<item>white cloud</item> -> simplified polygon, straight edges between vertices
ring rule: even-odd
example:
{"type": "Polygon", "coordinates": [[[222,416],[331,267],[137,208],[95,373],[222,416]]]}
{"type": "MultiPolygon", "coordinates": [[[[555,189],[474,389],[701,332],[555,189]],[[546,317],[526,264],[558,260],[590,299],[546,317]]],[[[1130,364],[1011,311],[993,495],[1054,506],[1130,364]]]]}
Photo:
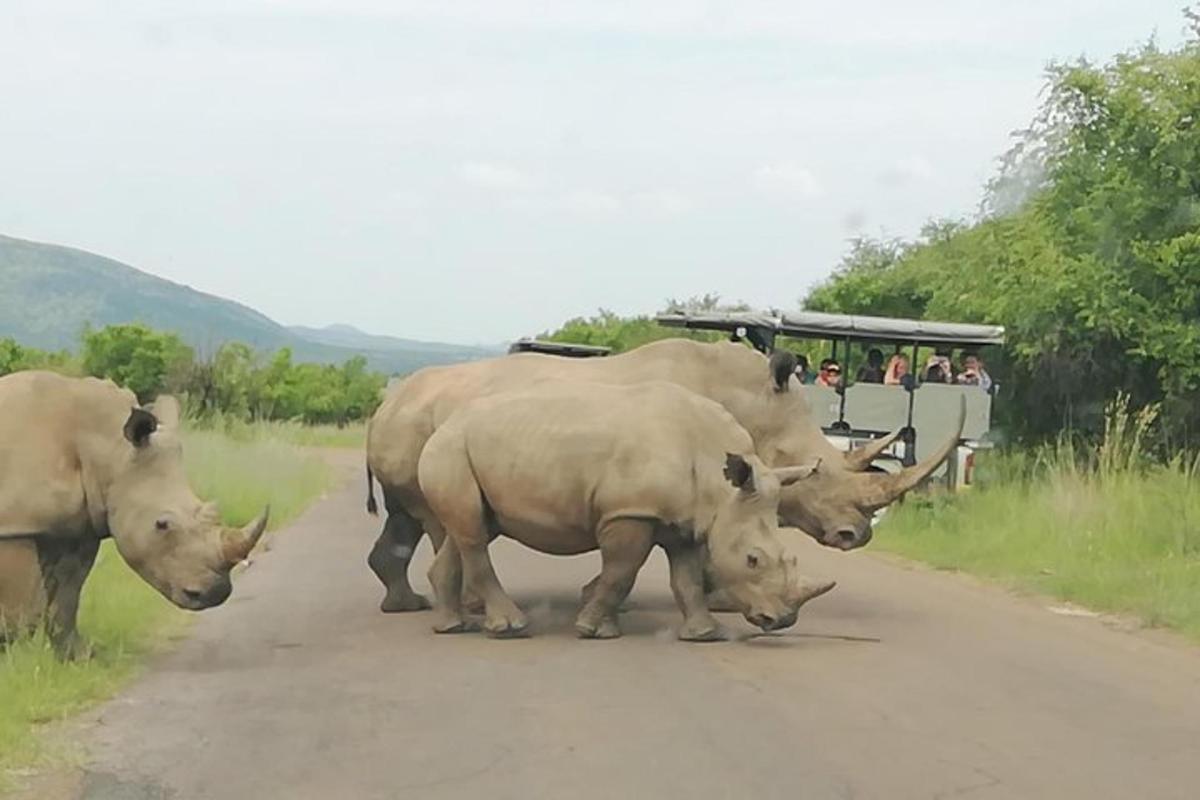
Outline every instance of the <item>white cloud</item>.
{"type": "Polygon", "coordinates": [[[816,197],[822,193],[822,187],[812,171],[794,162],[780,162],[761,166],[755,170],[753,177],[755,185],[764,190],[771,191],[780,191],[797,194],[808,197],[816,197]]]}
{"type": "Polygon", "coordinates": [[[676,217],[685,215],[695,209],[697,205],[695,199],[681,192],[671,189],[660,189],[637,193],[630,197],[630,205],[636,210],[647,216],[656,217],[676,217]]]}
{"type": "Polygon", "coordinates": [[[907,156],[897,160],[878,175],[878,181],[883,184],[893,186],[903,186],[911,183],[929,181],[935,174],[933,166],[924,158],[920,156],[907,156]]]}
{"type": "Polygon", "coordinates": [[[615,195],[605,192],[586,190],[573,191],[565,197],[564,201],[567,208],[582,216],[596,218],[610,217],[622,211],[625,205],[622,199],[615,195]]]}
{"type": "Polygon", "coordinates": [[[492,162],[468,162],[460,165],[457,170],[459,178],[465,183],[480,188],[504,192],[525,192],[535,187],[536,181],[528,174],[510,165],[492,162]]]}

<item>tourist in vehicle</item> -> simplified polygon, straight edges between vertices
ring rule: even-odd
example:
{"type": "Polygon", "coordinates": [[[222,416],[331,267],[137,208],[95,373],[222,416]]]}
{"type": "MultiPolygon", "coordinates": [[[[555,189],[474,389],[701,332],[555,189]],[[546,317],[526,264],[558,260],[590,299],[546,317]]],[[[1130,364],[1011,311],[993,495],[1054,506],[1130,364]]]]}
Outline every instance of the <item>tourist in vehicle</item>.
{"type": "Polygon", "coordinates": [[[860,383],[869,383],[882,384],[884,379],[883,353],[876,348],[871,348],[867,354],[867,364],[859,369],[855,380],[860,383]]]}
{"type": "Polygon", "coordinates": [[[806,356],[797,353],[797,364],[794,373],[799,381],[802,385],[810,385],[814,382],[814,377],[809,370],[809,362],[806,356]]]}
{"type": "Polygon", "coordinates": [[[927,360],[922,380],[923,383],[953,383],[953,376],[948,357],[940,354],[936,354],[930,356],[927,360]]]}
{"type": "Polygon", "coordinates": [[[821,362],[818,376],[815,381],[816,385],[835,388],[841,384],[841,368],[839,363],[835,359],[827,358],[821,362]]]}
{"type": "Polygon", "coordinates": [[[890,359],[884,374],[883,381],[884,385],[902,385],[904,377],[909,374],[909,360],[904,354],[896,353],[890,359]]]}
{"type": "Polygon", "coordinates": [[[992,384],[992,380],[986,371],[982,362],[976,353],[970,352],[963,354],[962,371],[956,378],[956,382],[962,385],[977,385],[985,391],[990,391],[992,384]]]}

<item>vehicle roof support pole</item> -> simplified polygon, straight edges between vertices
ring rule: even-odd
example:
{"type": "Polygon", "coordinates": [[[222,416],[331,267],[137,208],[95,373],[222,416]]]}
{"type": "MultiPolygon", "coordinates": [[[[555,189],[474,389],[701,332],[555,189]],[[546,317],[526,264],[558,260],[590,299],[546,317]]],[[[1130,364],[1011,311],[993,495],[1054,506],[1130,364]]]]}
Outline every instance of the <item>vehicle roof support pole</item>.
{"type": "Polygon", "coordinates": [[[918,343],[914,343],[912,353],[912,367],[906,376],[907,380],[903,385],[908,394],[907,422],[902,434],[902,439],[905,445],[902,460],[903,466],[914,466],[917,462],[915,448],[916,432],[913,426],[913,418],[915,398],[915,391],[918,385],[916,380],[920,347],[918,343]]]}

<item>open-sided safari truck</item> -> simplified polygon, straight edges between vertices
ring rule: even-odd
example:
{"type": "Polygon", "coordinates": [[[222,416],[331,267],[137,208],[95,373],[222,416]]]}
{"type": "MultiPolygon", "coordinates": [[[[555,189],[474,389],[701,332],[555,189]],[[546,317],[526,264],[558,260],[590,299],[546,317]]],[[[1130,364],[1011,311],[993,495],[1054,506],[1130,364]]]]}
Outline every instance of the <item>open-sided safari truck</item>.
{"type": "Polygon", "coordinates": [[[727,332],[734,341],[745,341],[766,354],[774,350],[779,336],[828,342],[828,357],[838,360],[845,369],[840,387],[804,385],[811,410],[829,440],[842,450],[849,450],[903,428],[900,438],[872,466],[877,469],[897,472],[901,466],[914,464],[952,433],[963,397],[966,402],[967,416],[956,456],[934,474],[955,490],[971,485],[975,451],[992,446],[988,439],[992,403],[998,386],[994,383],[986,390],[974,385],[919,382],[916,376],[924,357],[936,352],[954,357],[954,351],[972,351],[1004,343],[1004,328],[999,326],[832,314],[804,311],[778,315],[712,312],[659,314],[657,321],[662,325],[689,329],[727,332]],[[854,346],[880,348],[886,361],[893,353],[908,355],[912,369],[899,386],[874,383],[855,383],[848,367],[854,346]]]}

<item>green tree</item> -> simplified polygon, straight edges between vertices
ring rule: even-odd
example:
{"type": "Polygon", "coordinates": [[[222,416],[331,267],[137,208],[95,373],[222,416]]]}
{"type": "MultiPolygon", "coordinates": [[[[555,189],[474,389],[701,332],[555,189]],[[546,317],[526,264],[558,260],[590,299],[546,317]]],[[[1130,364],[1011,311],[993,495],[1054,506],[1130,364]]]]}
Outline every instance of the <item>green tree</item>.
{"type": "Polygon", "coordinates": [[[192,351],[174,334],[155,331],[142,324],[111,325],[100,330],[85,333],[83,344],[83,367],[86,373],[93,376],[111,379],[134,392],[142,402],[149,401],[159,392],[180,390],[186,383],[186,375],[192,364],[192,351]]]}

